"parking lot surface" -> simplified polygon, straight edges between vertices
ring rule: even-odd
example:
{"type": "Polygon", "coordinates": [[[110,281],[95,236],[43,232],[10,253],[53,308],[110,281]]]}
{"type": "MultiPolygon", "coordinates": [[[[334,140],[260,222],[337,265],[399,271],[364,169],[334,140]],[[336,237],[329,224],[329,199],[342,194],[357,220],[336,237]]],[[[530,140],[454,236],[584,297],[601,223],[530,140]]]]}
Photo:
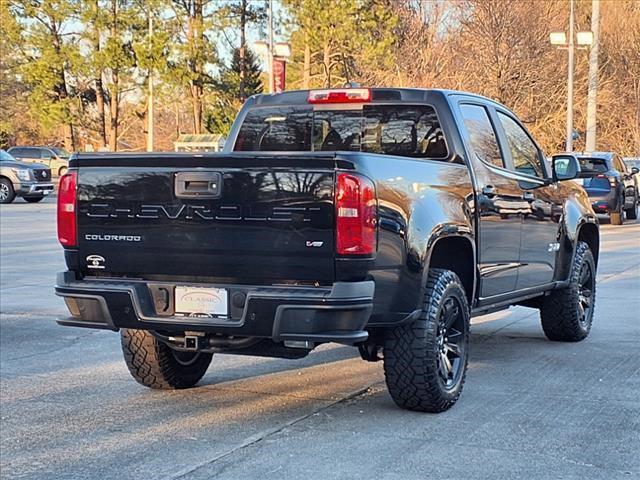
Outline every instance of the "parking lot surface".
{"type": "Polygon", "coordinates": [[[640,478],[640,223],[612,226],[604,219],[595,319],[590,338],[578,344],[548,342],[542,333],[537,311],[520,307],[473,319],[469,372],[461,399],[450,411],[437,415],[398,410],[386,392],[381,363],[364,363],[353,348],[326,344],[301,361],[217,355],[199,387],[189,390],[162,392],[147,390],[130,377],[121,356],[118,333],[56,326],[55,318],[67,314],[63,302],[52,293],[56,272],[64,269],[63,255],[55,237],[55,198],[38,204],[27,204],[19,200],[0,209],[0,471],[2,478],[65,479],[238,479],[242,478],[393,479],[459,478],[597,479],[640,478]]]}

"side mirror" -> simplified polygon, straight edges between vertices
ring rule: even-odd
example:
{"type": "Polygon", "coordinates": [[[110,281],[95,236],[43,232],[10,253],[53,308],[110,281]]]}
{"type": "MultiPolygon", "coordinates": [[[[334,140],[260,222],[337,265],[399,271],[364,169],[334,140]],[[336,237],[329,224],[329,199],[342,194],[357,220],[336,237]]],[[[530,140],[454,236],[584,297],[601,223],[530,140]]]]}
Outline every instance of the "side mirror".
{"type": "Polygon", "coordinates": [[[574,155],[566,154],[561,154],[552,156],[552,163],[553,179],[556,181],[562,181],[577,178],[581,171],[581,167],[577,159],[574,155]]]}
{"type": "Polygon", "coordinates": [[[640,173],[640,169],[637,168],[639,167],[632,167],[631,170],[631,174],[634,175],[640,173]]]}

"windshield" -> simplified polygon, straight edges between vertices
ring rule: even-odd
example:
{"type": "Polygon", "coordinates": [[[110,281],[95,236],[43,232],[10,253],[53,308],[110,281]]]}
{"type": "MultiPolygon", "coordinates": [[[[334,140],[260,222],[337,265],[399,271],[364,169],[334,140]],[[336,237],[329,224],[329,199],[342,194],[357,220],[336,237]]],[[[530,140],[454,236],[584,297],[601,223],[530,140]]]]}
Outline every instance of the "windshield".
{"type": "Polygon", "coordinates": [[[248,112],[241,127],[234,147],[234,151],[354,151],[413,157],[439,159],[447,157],[447,146],[435,111],[431,106],[395,105],[365,105],[351,109],[314,109],[309,106],[292,106],[257,108],[248,112]]]}
{"type": "Polygon", "coordinates": [[[58,148],[51,148],[52,151],[59,157],[64,159],[68,159],[70,156],[70,154],[66,151],[62,149],[58,148]]]}
{"type": "Polygon", "coordinates": [[[4,150],[0,150],[0,161],[16,161],[16,159],[7,152],[4,150]]]}

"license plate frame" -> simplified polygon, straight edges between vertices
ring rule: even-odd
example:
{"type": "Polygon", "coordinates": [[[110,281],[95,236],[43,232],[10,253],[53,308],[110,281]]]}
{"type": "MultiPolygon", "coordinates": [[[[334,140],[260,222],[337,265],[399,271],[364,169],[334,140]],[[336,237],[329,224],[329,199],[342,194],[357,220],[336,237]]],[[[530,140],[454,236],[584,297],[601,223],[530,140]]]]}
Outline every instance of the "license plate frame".
{"type": "Polygon", "coordinates": [[[229,308],[228,305],[228,290],[223,288],[183,285],[175,286],[174,297],[175,315],[190,316],[228,317],[229,308]]]}

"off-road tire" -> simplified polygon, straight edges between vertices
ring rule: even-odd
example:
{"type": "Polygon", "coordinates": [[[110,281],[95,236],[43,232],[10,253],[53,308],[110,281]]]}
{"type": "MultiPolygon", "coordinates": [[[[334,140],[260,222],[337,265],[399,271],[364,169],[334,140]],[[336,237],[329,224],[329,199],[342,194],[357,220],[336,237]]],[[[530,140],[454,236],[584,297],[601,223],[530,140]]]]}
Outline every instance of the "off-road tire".
{"type": "Polygon", "coordinates": [[[0,178],[0,189],[2,189],[4,193],[4,198],[0,198],[0,204],[8,204],[12,202],[15,198],[15,191],[11,182],[11,181],[5,178],[0,178]]]}
{"type": "Polygon", "coordinates": [[[429,273],[420,317],[411,323],[390,329],[386,332],[384,347],[384,370],[387,387],[392,398],[399,407],[410,410],[436,413],[445,411],[454,405],[461,393],[464,383],[467,369],[469,345],[469,308],[463,285],[455,273],[441,269],[432,269],[429,273]],[[438,358],[441,346],[438,342],[438,335],[440,331],[441,313],[452,297],[460,309],[459,323],[463,325],[461,343],[463,350],[458,368],[457,380],[448,388],[438,372],[438,358]]]}
{"type": "Polygon", "coordinates": [[[153,389],[181,389],[193,387],[205,374],[212,359],[211,353],[194,352],[192,361],[188,362],[178,360],[179,355],[188,356],[174,350],[156,338],[148,331],[132,329],[121,329],[121,344],[126,364],[132,376],[138,383],[153,389]]]}
{"type": "Polygon", "coordinates": [[[547,338],[554,341],[577,342],[586,338],[589,334],[592,324],[595,305],[596,284],[595,279],[596,271],[595,262],[591,251],[585,242],[578,242],[572,264],[568,287],[551,291],[549,295],[543,298],[540,312],[542,327],[547,338]],[[580,296],[580,275],[585,264],[587,264],[593,278],[588,318],[583,318],[580,296]]]}
{"type": "Polygon", "coordinates": [[[44,198],[44,196],[41,196],[37,197],[23,197],[24,200],[29,203],[37,203],[43,200],[44,198]]]}

